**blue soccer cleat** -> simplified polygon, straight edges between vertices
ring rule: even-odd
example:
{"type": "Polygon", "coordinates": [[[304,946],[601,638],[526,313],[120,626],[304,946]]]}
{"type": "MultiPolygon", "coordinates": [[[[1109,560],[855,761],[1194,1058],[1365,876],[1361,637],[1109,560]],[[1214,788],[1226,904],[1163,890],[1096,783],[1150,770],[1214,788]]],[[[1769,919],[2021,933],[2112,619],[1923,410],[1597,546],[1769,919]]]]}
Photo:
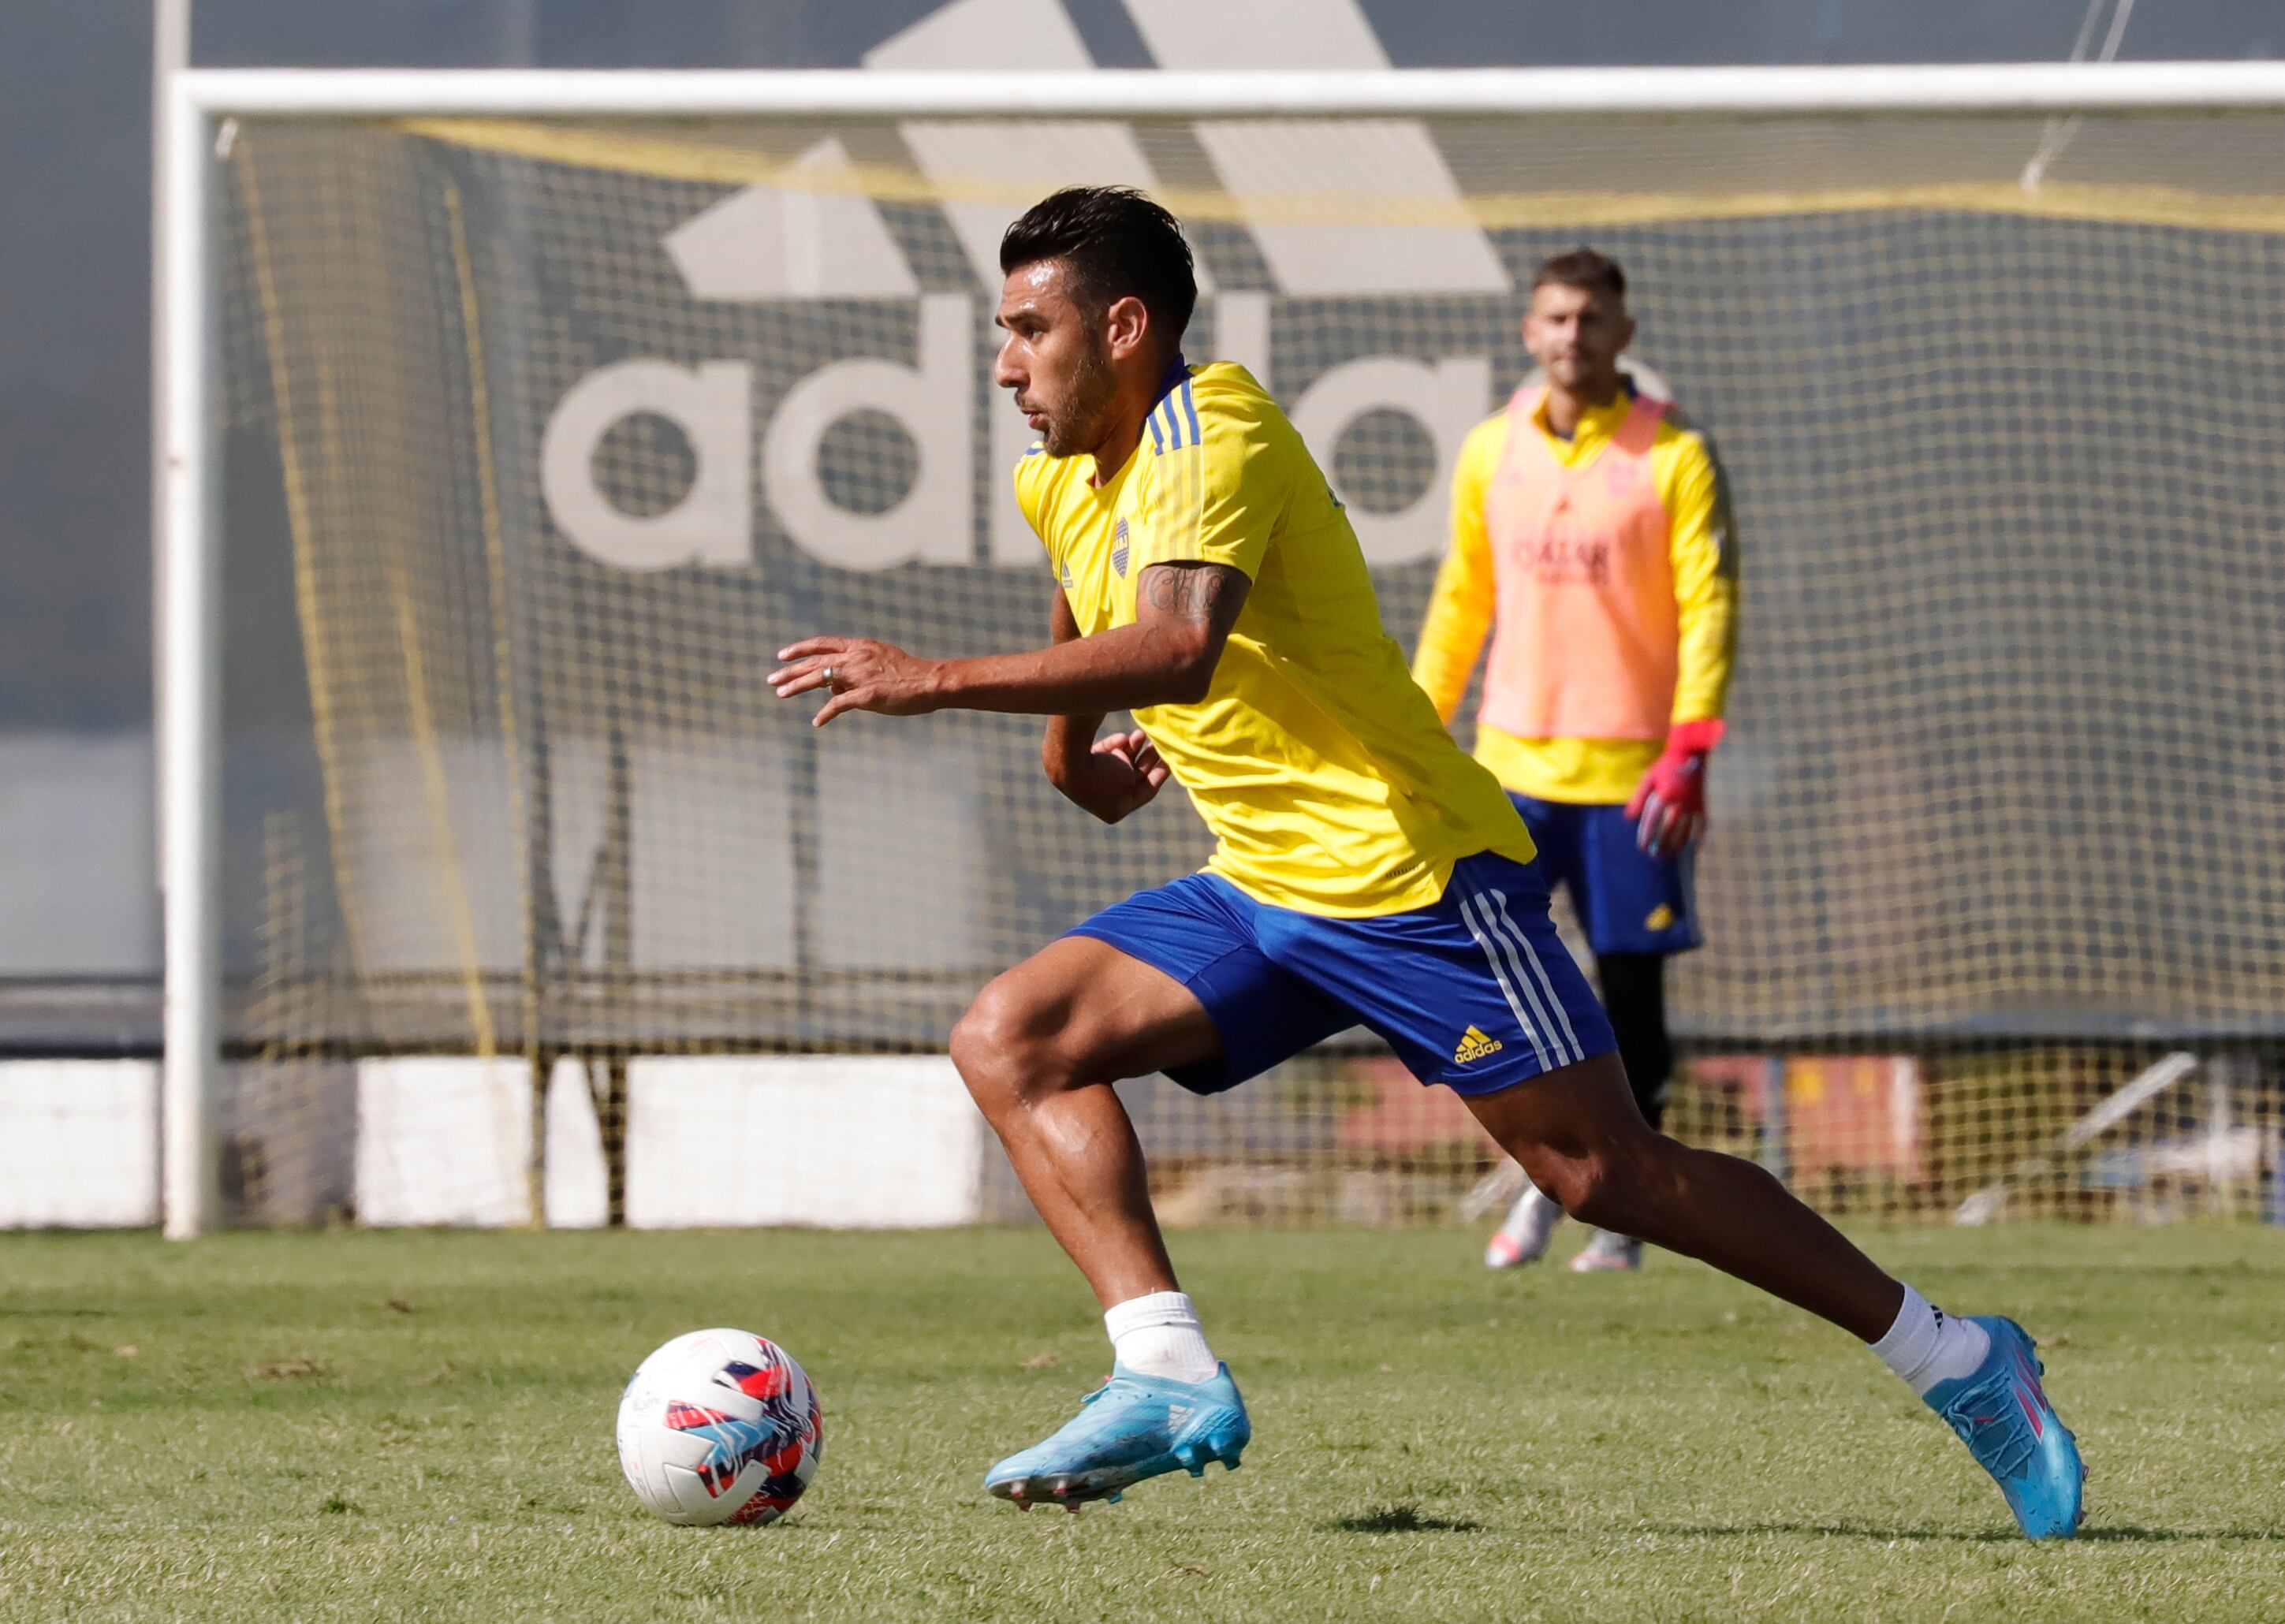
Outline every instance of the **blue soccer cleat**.
{"type": "Polygon", "coordinates": [[[1991,1348],[1983,1364],[1968,1377],[1940,1382],[1925,1395],[1926,1402],[1948,1423],[1999,1487],[2023,1534],[2034,1539],[2070,1537],[2081,1523],[2085,1470],[2074,1438],[2047,1400],[2040,1381],[2044,1369],[2032,1338],[2014,1321],[1997,1316],[1971,1316],[1990,1334],[1991,1348]]]}
{"type": "Polygon", "coordinates": [[[1117,1365],[1104,1385],[1086,1397],[1080,1413],[1048,1440],[993,1466],[985,1480],[988,1491],[1025,1508],[1036,1503],[1063,1504],[1072,1509],[1089,1499],[1118,1500],[1125,1488],[1150,1478],[1185,1468],[1197,1478],[1213,1459],[1235,1471],[1252,1432],[1242,1398],[1224,1363],[1208,1381],[1190,1383],[1141,1375],[1117,1365]]]}

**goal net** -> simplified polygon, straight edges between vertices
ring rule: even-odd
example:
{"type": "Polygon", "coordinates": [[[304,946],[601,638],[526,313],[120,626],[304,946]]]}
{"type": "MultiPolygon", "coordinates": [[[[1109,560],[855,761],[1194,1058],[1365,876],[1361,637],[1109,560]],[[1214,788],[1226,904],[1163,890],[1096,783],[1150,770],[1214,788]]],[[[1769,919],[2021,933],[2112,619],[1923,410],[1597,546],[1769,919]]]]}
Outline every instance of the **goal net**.
{"type": "MultiPolygon", "coordinates": [[[[555,1221],[939,1223],[1025,1210],[942,1057],[949,1024],[985,980],[1097,907],[1197,867],[1206,843],[1179,794],[1112,830],[1061,803],[1037,769],[1038,724],[1007,717],[851,718],[821,732],[762,683],[779,646],[827,630],[955,656],[1039,643],[1053,588],[1008,479],[1029,432],[989,381],[1000,231],[1054,185],[1083,180],[1147,186],[1189,224],[1203,289],[1188,355],[1245,362],[1284,402],[1347,500],[1398,639],[1417,633],[1458,443],[1527,373],[1517,317],[1535,263],[1585,241],[1626,267],[1643,375],[1710,431],[1731,476],[1745,596],[1736,684],[1698,879],[1710,945],[1675,964],[1676,1131],[1765,1157],[1831,1211],[1944,1217],[2019,1169],[2006,1212],[2250,1212],[2273,1196],[2285,912],[2285,118],[2179,115],[2040,117],[1155,119],[240,117],[224,128],[217,245],[227,595],[224,1182],[242,1215],[287,1219],[345,1207],[371,1221],[519,1221],[539,1189],[555,1221]],[[2200,1071],[2074,1144],[2071,1126],[2176,1047],[2200,1071]]],[[[1462,1110],[1355,1035],[1228,1097],[1197,1102],[1160,1080],[1128,1084],[1171,1220],[1443,1219],[1495,1159],[1462,1110]]]]}

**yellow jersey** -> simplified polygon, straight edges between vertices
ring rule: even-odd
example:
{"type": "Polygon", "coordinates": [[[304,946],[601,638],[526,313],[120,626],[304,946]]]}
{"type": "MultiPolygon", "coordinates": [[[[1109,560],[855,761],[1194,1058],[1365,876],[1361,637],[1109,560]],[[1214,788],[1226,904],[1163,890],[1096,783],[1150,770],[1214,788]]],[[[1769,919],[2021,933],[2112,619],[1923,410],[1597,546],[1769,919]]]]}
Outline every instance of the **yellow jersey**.
{"type": "Polygon", "coordinates": [[[1323,917],[1371,917],[1428,907],[1441,898],[1457,860],[1488,851],[1527,862],[1535,851],[1519,817],[1493,776],[1454,742],[1383,627],[1371,581],[1347,516],[1300,437],[1274,401],[1242,366],[1219,363],[1174,371],[1134,455],[1096,486],[1092,457],[1052,458],[1035,446],[1014,471],[1021,509],[1043,542],[1082,636],[1134,623],[1142,572],[1168,562],[1210,562],[1240,569],[1252,584],[1202,702],[1150,706],[1134,713],[1218,841],[1209,867],[1257,901],[1323,917]]]}
{"type": "MultiPolygon", "coordinates": [[[[1649,461],[1657,496],[1671,519],[1669,546],[1679,643],[1671,722],[1720,718],[1732,668],[1737,614],[1737,554],[1724,477],[1704,435],[1669,411],[1658,426],[1649,461]]],[[[1506,457],[1511,419],[1504,412],[1476,427],[1464,443],[1453,480],[1449,547],[1438,574],[1413,664],[1414,675],[1447,723],[1457,714],[1496,614],[1497,588],[1486,515],[1486,497],[1506,457]]],[[[1660,740],[1515,737],[1480,721],[1474,753],[1511,791],[1544,800],[1590,804],[1626,803],[1664,746],[1660,740]]],[[[1567,441],[1547,428],[1543,404],[1530,420],[1556,459],[1567,467],[1582,467],[1603,452],[1632,409],[1631,394],[1624,388],[1608,406],[1586,410],[1567,441]]]]}

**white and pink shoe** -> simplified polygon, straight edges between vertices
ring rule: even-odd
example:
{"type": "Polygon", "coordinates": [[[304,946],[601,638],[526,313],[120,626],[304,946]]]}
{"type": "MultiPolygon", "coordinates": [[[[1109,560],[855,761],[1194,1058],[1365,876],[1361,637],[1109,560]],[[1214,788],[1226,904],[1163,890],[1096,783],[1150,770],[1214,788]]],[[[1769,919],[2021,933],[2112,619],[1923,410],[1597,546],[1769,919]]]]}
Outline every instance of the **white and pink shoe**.
{"type": "Polygon", "coordinates": [[[1514,1268],[1535,1261],[1546,1253],[1554,1228],[1565,1215],[1559,1204],[1528,1184],[1504,1223],[1487,1245],[1485,1265],[1493,1269],[1514,1268]]]}
{"type": "Polygon", "coordinates": [[[1586,1247],[1572,1258],[1569,1267],[1573,1273],[1629,1272],[1638,1270],[1642,1266],[1642,1242],[1598,1229],[1586,1247]]]}

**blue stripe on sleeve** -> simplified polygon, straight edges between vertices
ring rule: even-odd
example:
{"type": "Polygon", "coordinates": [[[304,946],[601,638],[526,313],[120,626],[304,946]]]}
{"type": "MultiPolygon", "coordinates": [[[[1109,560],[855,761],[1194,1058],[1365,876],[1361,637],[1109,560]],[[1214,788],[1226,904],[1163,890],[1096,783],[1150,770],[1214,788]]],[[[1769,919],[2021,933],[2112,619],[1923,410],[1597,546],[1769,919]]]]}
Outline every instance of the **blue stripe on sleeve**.
{"type": "Polygon", "coordinates": [[[1190,381],[1186,378],[1181,386],[1180,394],[1188,420],[1191,438],[1190,443],[1194,445],[1202,443],[1202,434],[1196,409],[1190,381]]]}
{"type": "Polygon", "coordinates": [[[1162,454],[1166,450],[1155,412],[1146,420],[1154,444],[1154,454],[1162,454]]]}

